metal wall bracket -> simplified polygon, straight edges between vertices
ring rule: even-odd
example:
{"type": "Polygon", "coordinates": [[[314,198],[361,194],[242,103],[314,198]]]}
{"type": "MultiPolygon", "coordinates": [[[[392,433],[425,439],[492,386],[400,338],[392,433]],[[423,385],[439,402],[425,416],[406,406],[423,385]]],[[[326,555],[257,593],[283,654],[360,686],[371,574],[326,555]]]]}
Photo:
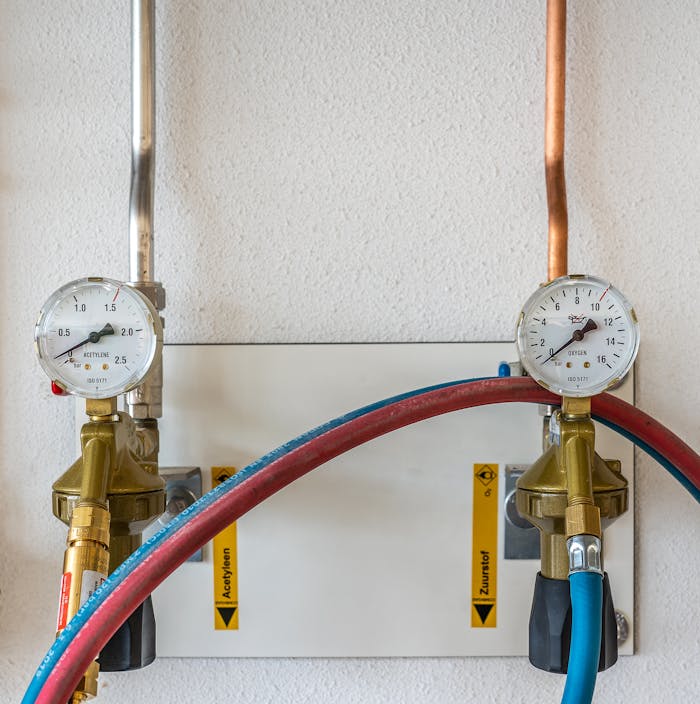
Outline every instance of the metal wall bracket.
{"type": "Polygon", "coordinates": [[[529,465],[506,465],[505,470],[504,527],[504,559],[540,559],[540,540],[538,530],[526,519],[520,515],[517,509],[515,500],[517,479],[529,468],[529,465]]]}
{"type": "MultiPolygon", "coordinates": [[[[154,521],[143,533],[144,541],[151,537],[167,524],[177,515],[186,509],[202,496],[202,475],[199,467],[159,467],[159,474],[166,482],[166,501],[165,512],[154,521]]],[[[203,556],[201,548],[189,558],[188,562],[202,562],[203,556]]]]}

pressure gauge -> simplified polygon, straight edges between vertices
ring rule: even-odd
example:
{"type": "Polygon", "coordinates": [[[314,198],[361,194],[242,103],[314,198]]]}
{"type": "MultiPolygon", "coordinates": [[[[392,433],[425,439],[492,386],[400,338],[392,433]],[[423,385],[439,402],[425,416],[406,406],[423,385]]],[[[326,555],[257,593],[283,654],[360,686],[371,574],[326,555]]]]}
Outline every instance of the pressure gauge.
{"type": "Polygon", "coordinates": [[[85,278],[68,283],[52,294],[42,309],[35,330],[35,344],[41,366],[51,379],[66,392],[87,398],[100,399],[117,396],[130,390],[142,382],[162,348],[162,325],[155,308],[139,291],[125,284],[107,278],[85,278]]]}
{"type": "Polygon", "coordinates": [[[624,296],[608,282],[596,277],[579,275],[558,278],[537,290],[527,301],[520,315],[517,330],[517,344],[523,367],[540,385],[561,396],[580,397],[592,396],[617,385],[630,370],[637,354],[639,343],[638,322],[633,308],[624,296]]]}

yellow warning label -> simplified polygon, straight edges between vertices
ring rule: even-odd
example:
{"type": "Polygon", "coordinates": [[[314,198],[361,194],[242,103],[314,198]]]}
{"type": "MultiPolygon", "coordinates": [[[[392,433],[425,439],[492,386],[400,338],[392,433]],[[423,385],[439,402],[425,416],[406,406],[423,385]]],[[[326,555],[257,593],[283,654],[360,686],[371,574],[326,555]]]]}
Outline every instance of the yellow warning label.
{"type": "Polygon", "coordinates": [[[475,628],[495,628],[497,624],[497,572],[498,512],[498,464],[475,464],[473,482],[472,573],[471,626],[475,628]]]}
{"type": "MultiPolygon", "coordinates": [[[[216,630],[238,630],[239,625],[238,610],[238,583],[237,540],[236,523],[232,523],[213,538],[213,574],[214,596],[214,626],[216,630]]],[[[237,471],[235,467],[220,466],[211,468],[212,476],[212,489],[225,481],[237,471]]]]}

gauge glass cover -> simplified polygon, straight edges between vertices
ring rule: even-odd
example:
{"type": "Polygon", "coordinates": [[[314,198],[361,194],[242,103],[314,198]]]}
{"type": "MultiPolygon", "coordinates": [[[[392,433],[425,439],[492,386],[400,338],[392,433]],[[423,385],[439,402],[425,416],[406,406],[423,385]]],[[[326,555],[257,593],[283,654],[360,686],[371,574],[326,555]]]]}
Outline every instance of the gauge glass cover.
{"type": "Polygon", "coordinates": [[[35,330],[35,344],[40,363],[47,375],[68,393],[88,398],[100,399],[117,396],[137,386],[148,373],[162,345],[162,329],[159,316],[151,303],[138,291],[120,282],[105,278],[85,278],[68,283],[52,294],[42,309],[35,330]]]}
{"type": "Polygon", "coordinates": [[[517,344],[523,368],[540,384],[551,391],[564,396],[583,397],[595,395],[619,384],[634,363],[639,344],[639,327],[634,309],[621,292],[605,280],[596,277],[579,275],[561,277],[540,288],[528,299],[521,313],[517,329],[517,344]]]}

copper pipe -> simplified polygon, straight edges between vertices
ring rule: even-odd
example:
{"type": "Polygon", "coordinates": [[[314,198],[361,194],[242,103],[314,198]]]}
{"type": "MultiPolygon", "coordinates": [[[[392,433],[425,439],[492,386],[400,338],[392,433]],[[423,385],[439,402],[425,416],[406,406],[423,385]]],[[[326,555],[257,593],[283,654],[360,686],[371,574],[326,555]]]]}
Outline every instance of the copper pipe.
{"type": "Polygon", "coordinates": [[[566,32],[566,0],[547,0],[546,58],[545,115],[545,170],[548,210],[548,281],[568,273],[568,219],[564,159],[565,113],[566,32]]]}

